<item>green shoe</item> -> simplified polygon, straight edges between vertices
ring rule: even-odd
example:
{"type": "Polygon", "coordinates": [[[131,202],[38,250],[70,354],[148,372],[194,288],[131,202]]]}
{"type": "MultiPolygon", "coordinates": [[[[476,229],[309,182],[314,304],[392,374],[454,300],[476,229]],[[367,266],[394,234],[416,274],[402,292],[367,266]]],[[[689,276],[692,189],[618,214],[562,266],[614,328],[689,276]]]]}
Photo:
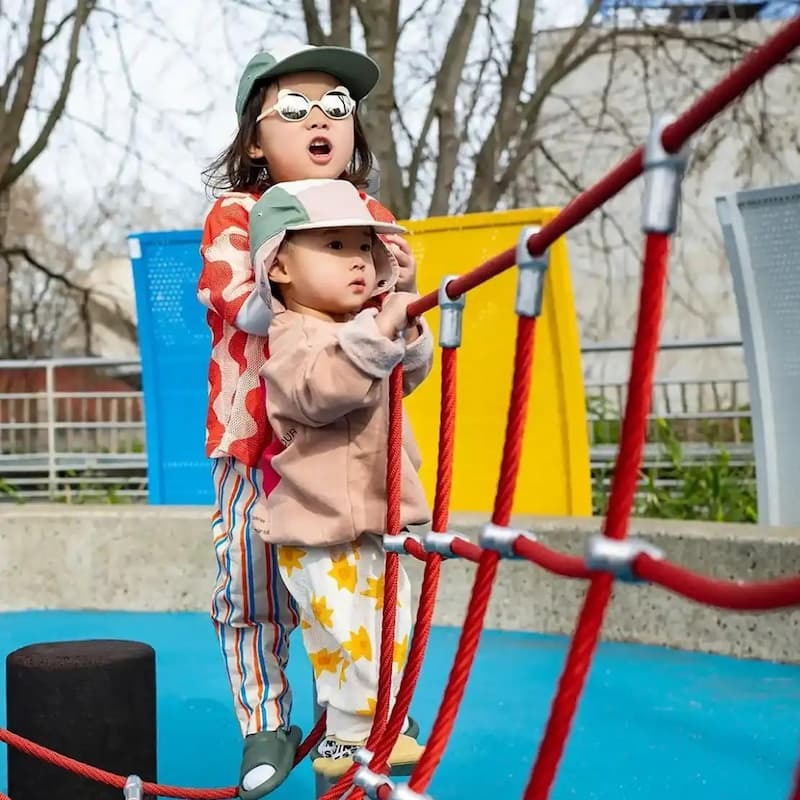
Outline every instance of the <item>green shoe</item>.
{"type": "MultiPolygon", "coordinates": [[[[415,739],[419,737],[420,730],[419,724],[409,715],[407,716],[408,722],[406,729],[400,733],[415,739]]],[[[309,755],[312,762],[321,757],[318,750],[319,745],[326,739],[325,737],[312,748],[309,755]]]]}
{"type": "Polygon", "coordinates": [[[240,775],[239,792],[239,800],[259,800],[267,795],[284,782],[292,770],[297,749],[303,735],[298,727],[294,726],[289,730],[263,731],[249,735],[245,739],[240,775]]]}

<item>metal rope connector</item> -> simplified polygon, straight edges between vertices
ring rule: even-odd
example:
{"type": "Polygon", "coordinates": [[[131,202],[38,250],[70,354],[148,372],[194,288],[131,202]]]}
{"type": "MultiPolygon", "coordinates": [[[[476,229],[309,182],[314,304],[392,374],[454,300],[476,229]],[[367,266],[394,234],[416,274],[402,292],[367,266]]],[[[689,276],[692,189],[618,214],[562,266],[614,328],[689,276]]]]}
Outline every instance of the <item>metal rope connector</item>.
{"type": "Polygon", "coordinates": [[[518,538],[524,537],[536,542],[536,537],[533,533],[488,523],[483,528],[479,540],[479,544],[483,549],[496,551],[506,558],[514,559],[518,557],[514,550],[514,544],[518,538]]]}
{"type": "Polygon", "coordinates": [[[445,558],[451,558],[456,557],[452,549],[452,545],[455,540],[469,541],[466,538],[458,534],[449,532],[434,532],[432,531],[425,534],[422,541],[423,546],[426,552],[438,554],[445,558]]]}
{"type": "Polygon", "coordinates": [[[638,581],[633,571],[633,564],[638,555],[645,554],[656,560],[664,559],[664,552],[655,546],[641,539],[634,537],[619,540],[610,538],[601,534],[595,534],[588,539],[586,547],[585,564],[588,570],[609,572],[619,579],[626,582],[634,582],[638,581]]]}
{"type": "Polygon", "coordinates": [[[123,795],[126,800],[143,800],[143,783],[141,778],[136,775],[129,775],[125,783],[123,789],[123,795]]]}
{"type": "Polygon", "coordinates": [[[544,288],[544,278],[549,262],[548,252],[540,255],[531,255],[528,248],[528,240],[534,233],[538,232],[538,227],[528,226],[521,231],[518,241],[516,252],[516,261],[518,269],[518,278],[515,311],[518,316],[529,317],[538,317],[541,312],[544,288]]]}
{"type": "Polygon", "coordinates": [[[419,793],[411,789],[409,784],[396,784],[390,795],[389,800],[432,800],[430,795],[419,793]]]}
{"type": "Polygon", "coordinates": [[[353,755],[353,761],[362,766],[369,766],[374,757],[374,753],[365,746],[361,746],[353,755]]]}
{"type": "Polygon", "coordinates": [[[403,555],[407,554],[405,543],[407,539],[411,539],[422,545],[421,537],[415,534],[408,533],[392,534],[383,534],[383,544],[385,551],[392,553],[403,555]]]}
{"type": "Polygon", "coordinates": [[[463,310],[465,306],[465,294],[460,294],[455,298],[451,298],[446,291],[448,284],[460,276],[454,275],[446,275],[441,282],[438,295],[438,303],[441,313],[439,337],[439,343],[441,347],[451,349],[459,347],[462,342],[462,326],[463,310]]]}
{"type": "Polygon", "coordinates": [[[644,183],[642,217],[642,230],[646,233],[672,234],[676,230],[680,212],[681,184],[687,161],[688,148],[685,144],[679,152],[674,154],[667,152],[662,143],[662,136],[665,128],[675,120],[675,115],[663,113],[656,116],[653,120],[645,146],[644,157],[644,183]]]}
{"type": "Polygon", "coordinates": [[[368,765],[362,764],[357,770],[353,779],[353,783],[362,789],[367,796],[373,800],[379,800],[378,792],[384,786],[388,787],[390,791],[394,789],[394,784],[387,775],[377,773],[370,769],[368,765]]]}

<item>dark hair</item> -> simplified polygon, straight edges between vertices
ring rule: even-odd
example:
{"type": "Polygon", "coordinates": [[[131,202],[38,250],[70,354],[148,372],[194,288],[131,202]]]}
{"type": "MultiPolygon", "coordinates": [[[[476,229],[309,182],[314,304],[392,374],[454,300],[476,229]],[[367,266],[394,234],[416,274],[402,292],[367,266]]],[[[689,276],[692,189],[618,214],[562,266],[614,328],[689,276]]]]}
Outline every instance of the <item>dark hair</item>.
{"type": "MultiPolygon", "coordinates": [[[[266,165],[266,159],[252,159],[248,153],[250,147],[257,144],[257,119],[268,91],[277,81],[257,83],[245,104],[239,129],[230,145],[216,157],[202,173],[206,185],[215,197],[220,192],[229,190],[261,193],[270,187],[270,181],[262,178],[262,170],[266,165]]],[[[353,111],[354,133],[354,151],[351,163],[340,178],[350,181],[358,188],[365,188],[373,165],[372,155],[358,115],[358,107],[353,111]]]]}

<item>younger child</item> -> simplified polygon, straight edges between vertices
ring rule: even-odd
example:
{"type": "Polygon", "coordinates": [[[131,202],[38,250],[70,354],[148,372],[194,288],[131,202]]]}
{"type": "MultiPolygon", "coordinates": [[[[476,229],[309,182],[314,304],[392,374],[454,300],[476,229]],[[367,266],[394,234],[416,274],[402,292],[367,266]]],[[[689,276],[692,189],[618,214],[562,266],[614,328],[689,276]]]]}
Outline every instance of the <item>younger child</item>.
{"type": "MultiPolygon", "coordinates": [[[[403,231],[400,226],[374,221],[353,185],[337,180],[305,180],[277,184],[266,191],[250,212],[250,243],[258,290],[274,314],[269,331],[270,356],[263,368],[269,424],[285,448],[271,460],[278,483],[263,495],[254,514],[254,529],[269,545],[278,545],[278,562],[282,578],[299,609],[304,642],[314,670],[318,701],[327,713],[327,731],[313,769],[331,779],[341,776],[353,764],[352,755],[365,743],[373,723],[377,693],[385,556],[381,538],[386,525],[386,481],[388,430],[388,379],[396,364],[403,363],[404,394],[412,392],[431,370],[433,346],[430,331],[423,320],[407,321],[407,308],[417,294],[391,291],[397,280],[397,260],[377,234],[403,231]],[[388,292],[380,310],[367,301],[388,292]]],[[[405,419],[402,455],[401,526],[429,522],[430,513],[418,474],[420,457],[405,419]]],[[[396,697],[411,628],[411,598],[408,577],[400,569],[392,701],[396,697]]],[[[417,762],[423,749],[408,732],[401,735],[389,759],[392,768],[406,768],[417,762]]]]}

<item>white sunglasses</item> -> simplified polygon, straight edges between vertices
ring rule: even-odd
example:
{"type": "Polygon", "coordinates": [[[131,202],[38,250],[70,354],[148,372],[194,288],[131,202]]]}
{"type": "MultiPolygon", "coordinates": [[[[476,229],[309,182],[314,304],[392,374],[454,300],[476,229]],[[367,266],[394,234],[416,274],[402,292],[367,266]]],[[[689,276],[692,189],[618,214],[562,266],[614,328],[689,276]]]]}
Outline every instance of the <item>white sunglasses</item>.
{"type": "Polygon", "coordinates": [[[336,120],[345,119],[353,113],[356,103],[351,97],[346,87],[338,86],[327,92],[317,101],[312,101],[300,92],[285,89],[279,90],[277,101],[274,105],[262,112],[256,119],[256,124],[275,111],[286,121],[295,122],[304,120],[311,112],[312,108],[316,106],[320,108],[327,117],[336,120]]]}

